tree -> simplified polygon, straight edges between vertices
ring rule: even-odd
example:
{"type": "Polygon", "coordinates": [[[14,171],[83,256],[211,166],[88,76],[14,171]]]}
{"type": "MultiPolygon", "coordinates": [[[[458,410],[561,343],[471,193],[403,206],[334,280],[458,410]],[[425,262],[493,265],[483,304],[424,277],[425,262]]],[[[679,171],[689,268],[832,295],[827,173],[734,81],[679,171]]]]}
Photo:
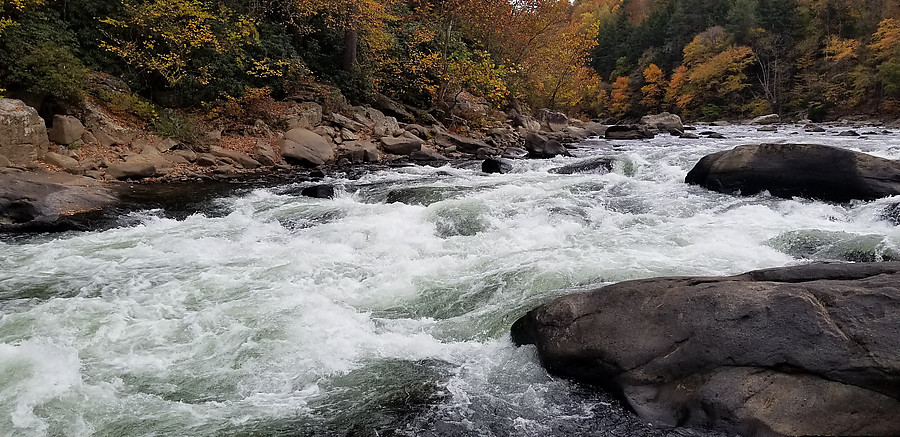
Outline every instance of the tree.
{"type": "Polygon", "coordinates": [[[651,63],[643,72],[645,83],[641,90],[643,97],[641,103],[648,111],[658,111],[661,105],[663,96],[665,92],[664,88],[666,84],[664,73],[657,65],[651,63]]]}
{"type": "Polygon", "coordinates": [[[223,6],[216,7],[199,0],[150,0],[137,3],[126,3],[122,17],[117,18],[107,17],[99,21],[109,27],[110,38],[102,42],[101,47],[117,55],[128,64],[149,73],[158,75],[170,87],[191,81],[204,85],[215,79],[202,56],[212,54],[229,54],[235,57],[241,57],[241,47],[256,43],[258,37],[254,21],[223,6]]]}
{"type": "Polygon", "coordinates": [[[617,117],[623,117],[631,108],[631,98],[630,79],[624,76],[620,76],[614,81],[610,99],[611,99],[610,112],[613,115],[617,117]]]}

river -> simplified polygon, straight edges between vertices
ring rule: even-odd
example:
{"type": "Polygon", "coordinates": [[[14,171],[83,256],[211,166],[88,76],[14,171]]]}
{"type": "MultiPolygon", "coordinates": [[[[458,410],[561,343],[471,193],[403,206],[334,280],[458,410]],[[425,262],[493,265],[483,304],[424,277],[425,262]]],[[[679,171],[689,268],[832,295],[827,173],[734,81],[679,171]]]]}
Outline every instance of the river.
{"type": "Polygon", "coordinates": [[[576,435],[621,436],[704,435],[690,431],[655,429],[628,413],[610,396],[545,374],[532,347],[514,348],[507,330],[521,314],[556,296],[612,282],[665,275],[722,275],[824,259],[865,260],[900,259],[900,228],[884,218],[884,211],[900,198],[842,204],[759,195],[742,199],[683,184],[685,174],[703,155],[743,144],[763,142],[809,142],[851,148],[890,158],[900,158],[900,134],[837,137],[838,127],[817,135],[789,126],[772,133],[745,127],[712,127],[729,138],[689,140],[662,135],[643,141],[587,140],[573,157],[514,162],[513,173],[489,176],[478,171],[478,163],[374,170],[359,177],[329,176],[338,193],[332,201],[299,196],[306,183],[236,189],[179,214],[163,209],[137,210],[119,217],[116,225],[90,231],[0,237],[0,435],[39,436],[497,435],[576,435]],[[614,157],[613,172],[557,175],[549,170],[594,156],[614,157]]]}

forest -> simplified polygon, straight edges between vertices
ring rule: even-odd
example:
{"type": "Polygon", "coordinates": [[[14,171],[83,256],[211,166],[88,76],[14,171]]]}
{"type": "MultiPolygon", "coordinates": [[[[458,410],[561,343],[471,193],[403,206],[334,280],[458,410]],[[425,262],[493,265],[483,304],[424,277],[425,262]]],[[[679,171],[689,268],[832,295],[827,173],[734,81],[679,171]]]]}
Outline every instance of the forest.
{"type": "Polygon", "coordinates": [[[549,108],[582,117],[623,119],[666,110],[698,121],[776,113],[820,120],[853,114],[883,115],[900,113],[900,2],[889,0],[365,0],[3,0],[0,16],[0,94],[55,108],[77,103],[88,94],[152,121],[174,108],[213,118],[241,112],[257,103],[300,95],[327,101],[367,102],[383,95],[440,118],[448,116],[446,106],[462,95],[473,97],[500,110],[549,108]],[[119,78],[128,85],[129,95],[109,95],[95,85],[105,77],[119,78]]]}

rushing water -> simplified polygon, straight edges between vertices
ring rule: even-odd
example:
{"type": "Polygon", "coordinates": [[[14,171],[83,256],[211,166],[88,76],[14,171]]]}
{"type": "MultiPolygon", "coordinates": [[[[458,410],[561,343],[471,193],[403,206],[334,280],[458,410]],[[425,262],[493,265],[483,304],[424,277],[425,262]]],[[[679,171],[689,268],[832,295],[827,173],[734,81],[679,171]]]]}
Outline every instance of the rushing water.
{"type": "Polygon", "coordinates": [[[509,342],[508,327],[524,312],[556,296],[593,285],[661,275],[718,275],[824,259],[899,259],[900,229],[884,218],[884,210],[900,199],[834,204],[800,199],[778,200],[765,194],[742,199],[683,184],[685,174],[704,154],[758,141],[818,142],[900,159],[900,137],[895,134],[850,138],[786,128],[774,134],[736,127],[718,128],[729,140],[685,140],[662,135],[653,140],[625,142],[586,141],[575,157],[516,162],[511,175],[484,175],[475,166],[416,167],[376,171],[357,179],[331,178],[340,193],[333,201],[299,197],[303,183],[240,191],[204,204],[200,212],[185,216],[153,209],[124,216],[113,229],[0,240],[0,435],[201,436],[302,435],[694,435],[691,431],[654,429],[630,414],[608,395],[545,374],[531,347],[516,348],[509,342]],[[613,172],[558,175],[548,170],[592,156],[614,157],[613,172]]]}

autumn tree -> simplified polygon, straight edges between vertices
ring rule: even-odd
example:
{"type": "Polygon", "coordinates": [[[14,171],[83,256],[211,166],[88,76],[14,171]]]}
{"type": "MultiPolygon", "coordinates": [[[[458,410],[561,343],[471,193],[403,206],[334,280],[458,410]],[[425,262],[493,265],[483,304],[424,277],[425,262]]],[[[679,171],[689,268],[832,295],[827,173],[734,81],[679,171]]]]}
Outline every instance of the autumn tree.
{"type": "Polygon", "coordinates": [[[631,85],[629,77],[621,76],[614,81],[610,97],[610,113],[617,117],[623,117],[631,108],[631,98],[632,100],[630,85],[631,85]]]}
{"type": "Polygon", "coordinates": [[[643,72],[645,85],[641,87],[642,97],[641,104],[650,111],[658,112],[661,106],[666,86],[665,76],[661,69],[655,64],[651,63],[643,72]]]}
{"type": "Polygon", "coordinates": [[[879,77],[883,84],[884,88],[885,94],[894,99],[900,99],[900,20],[891,18],[883,20],[879,25],[878,29],[874,35],[872,44],[869,46],[875,54],[878,63],[877,68],[879,77]]]}
{"type": "Polygon", "coordinates": [[[109,27],[109,38],[101,43],[101,47],[117,55],[127,63],[148,73],[156,74],[169,86],[179,85],[188,80],[204,85],[215,79],[203,55],[213,54],[240,57],[242,47],[256,43],[258,36],[254,22],[249,18],[223,6],[217,6],[198,0],[150,0],[145,2],[126,2],[122,17],[106,17],[99,21],[109,27]]]}

